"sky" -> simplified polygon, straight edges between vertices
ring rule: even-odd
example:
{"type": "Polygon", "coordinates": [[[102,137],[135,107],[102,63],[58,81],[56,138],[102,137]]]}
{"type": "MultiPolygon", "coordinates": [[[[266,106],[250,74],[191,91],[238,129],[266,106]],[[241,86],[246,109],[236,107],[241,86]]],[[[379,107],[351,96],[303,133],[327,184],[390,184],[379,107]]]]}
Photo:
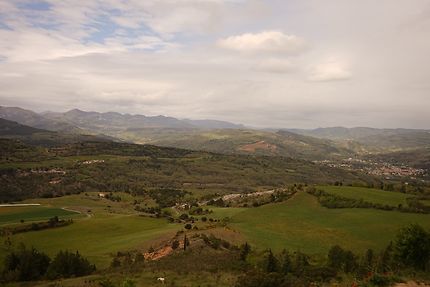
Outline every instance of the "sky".
{"type": "Polygon", "coordinates": [[[396,128],[430,128],[430,1],[426,0],[187,0],[52,0],[40,1],[0,0],[0,105],[21,107],[38,111],[64,111],[76,108],[91,111],[173,116],[180,118],[225,120],[256,127],[293,128],[310,128],[336,126],[362,126],[396,128]]]}

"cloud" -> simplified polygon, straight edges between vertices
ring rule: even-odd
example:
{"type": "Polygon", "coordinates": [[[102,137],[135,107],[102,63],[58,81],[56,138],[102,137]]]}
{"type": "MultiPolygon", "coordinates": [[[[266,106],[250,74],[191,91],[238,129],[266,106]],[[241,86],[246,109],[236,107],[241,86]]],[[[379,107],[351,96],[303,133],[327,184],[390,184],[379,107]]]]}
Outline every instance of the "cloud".
{"type": "Polygon", "coordinates": [[[337,60],[331,60],[315,66],[312,70],[308,80],[313,81],[322,82],[347,80],[351,79],[352,75],[348,69],[345,64],[337,60]]]}
{"type": "Polygon", "coordinates": [[[263,60],[254,66],[254,70],[261,71],[271,73],[277,73],[281,74],[290,73],[294,72],[298,70],[298,67],[289,60],[280,58],[269,58],[263,60]]]}
{"type": "Polygon", "coordinates": [[[269,127],[309,127],[335,125],[376,125],[388,127],[427,127],[430,120],[427,110],[430,103],[428,78],[430,74],[430,22],[423,11],[430,11],[428,0],[420,0],[392,6],[391,0],[371,1],[355,1],[333,0],[333,5],[328,5],[322,1],[240,0],[109,0],[65,1],[45,0],[48,4],[42,6],[24,5],[33,1],[0,0],[0,101],[1,105],[20,106],[41,111],[80,108],[85,110],[112,111],[193,118],[213,118],[269,127]]]}
{"type": "Polygon", "coordinates": [[[227,37],[218,41],[218,46],[222,48],[243,52],[264,52],[297,53],[303,51],[306,46],[304,40],[297,36],[285,34],[279,31],[265,31],[258,33],[247,33],[240,35],[227,37]]]}

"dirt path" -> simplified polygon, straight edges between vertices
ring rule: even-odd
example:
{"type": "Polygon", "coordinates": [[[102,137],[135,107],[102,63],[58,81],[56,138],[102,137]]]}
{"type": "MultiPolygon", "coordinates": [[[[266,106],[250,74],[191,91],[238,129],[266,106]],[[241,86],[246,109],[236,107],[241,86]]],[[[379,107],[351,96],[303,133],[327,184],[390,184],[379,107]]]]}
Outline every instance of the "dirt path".
{"type": "Polygon", "coordinates": [[[87,218],[90,218],[94,215],[87,213],[83,213],[82,211],[78,210],[71,209],[66,207],[62,207],[61,209],[67,211],[74,212],[79,214],[83,214],[86,215],[87,218]]]}

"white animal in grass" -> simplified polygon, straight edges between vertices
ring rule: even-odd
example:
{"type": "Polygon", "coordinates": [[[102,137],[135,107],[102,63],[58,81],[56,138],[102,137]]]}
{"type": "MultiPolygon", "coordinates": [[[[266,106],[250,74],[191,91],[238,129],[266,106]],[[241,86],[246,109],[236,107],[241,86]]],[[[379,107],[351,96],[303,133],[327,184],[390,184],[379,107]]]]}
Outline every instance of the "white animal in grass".
{"type": "Polygon", "coordinates": [[[163,284],[164,284],[165,278],[163,277],[159,277],[158,276],[157,281],[159,281],[163,284]]]}

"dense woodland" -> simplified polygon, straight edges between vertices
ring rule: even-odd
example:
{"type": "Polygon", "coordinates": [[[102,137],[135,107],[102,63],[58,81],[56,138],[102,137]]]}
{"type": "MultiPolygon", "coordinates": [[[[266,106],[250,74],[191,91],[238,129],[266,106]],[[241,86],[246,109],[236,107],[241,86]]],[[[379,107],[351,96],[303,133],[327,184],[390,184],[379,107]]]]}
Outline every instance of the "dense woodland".
{"type": "Polygon", "coordinates": [[[256,191],[260,188],[274,188],[281,187],[293,182],[310,183],[331,183],[337,180],[362,185],[377,181],[377,179],[363,174],[350,172],[340,169],[329,169],[306,161],[289,158],[261,156],[224,155],[202,152],[195,152],[179,149],[155,147],[156,146],[97,142],[89,142],[48,149],[37,147],[29,147],[17,141],[1,140],[2,162],[0,182],[1,201],[5,202],[34,197],[48,197],[92,191],[120,191],[132,193],[140,193],[159,188],[192,189],[205,190],[209,192],[239,193],[256,191]],[[84,164],[89,160],[100,160],[90,164],[84,164]]]}

